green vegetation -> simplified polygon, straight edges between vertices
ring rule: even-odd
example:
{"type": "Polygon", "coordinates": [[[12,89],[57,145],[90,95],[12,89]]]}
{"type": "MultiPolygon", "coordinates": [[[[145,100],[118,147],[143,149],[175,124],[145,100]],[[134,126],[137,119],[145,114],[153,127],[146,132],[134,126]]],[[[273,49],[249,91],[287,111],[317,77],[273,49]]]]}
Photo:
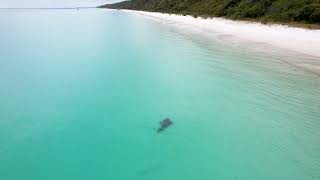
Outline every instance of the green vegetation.
{"type": "Polygon", "coordinates": [[[113,4],[108,4],[100,7],[104,8],[123,9],[127,9],[158,12],[167,13],[187,15],[191,15],[195,17],[201,16],[202,17],[224,17],[234,19],[251,19],[266,22],[278,22],[293,23],[291,22],[318,24],[320,23],[320,0],[132,0],[130,1],[125,1],[113,4]]]}

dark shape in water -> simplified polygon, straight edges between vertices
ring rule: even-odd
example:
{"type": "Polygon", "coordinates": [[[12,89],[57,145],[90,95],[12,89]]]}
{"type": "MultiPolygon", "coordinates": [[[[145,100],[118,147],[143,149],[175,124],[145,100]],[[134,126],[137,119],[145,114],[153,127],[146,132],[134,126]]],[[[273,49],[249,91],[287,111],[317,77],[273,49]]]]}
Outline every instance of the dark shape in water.
{"type": "Polygon", "coordinates": [[[168,118],[167,118],[161,121],[160,122],[160,126],[157,131],[158,133],[161,132],[167,128],[174,123],[168,118]]]}

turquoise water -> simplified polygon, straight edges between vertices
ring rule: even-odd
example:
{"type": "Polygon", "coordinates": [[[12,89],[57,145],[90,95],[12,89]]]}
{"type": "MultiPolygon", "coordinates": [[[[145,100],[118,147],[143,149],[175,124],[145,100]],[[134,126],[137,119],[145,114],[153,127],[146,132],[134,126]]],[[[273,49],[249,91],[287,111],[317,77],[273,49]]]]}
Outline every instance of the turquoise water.
{"type": "Polygon", "coordinates": [[[320,77],[291,63],[313,58],[281,50],[262,48],[264,45],[238,41],[231,37],[214,34],[208,38],[201,33],[169,22],[163,22],[124,12],[123,11],[94,10],[30,10],[0,11],[0,179],[7,180],[52,180],[106,179],[111,180],[207,180],[211,179],[224,180],[234,179],[239,180],[303,180],[320,179],[320,77]],[[168,116],[175,124],[161,133],[155,133],[160,121],[168,116]]]}

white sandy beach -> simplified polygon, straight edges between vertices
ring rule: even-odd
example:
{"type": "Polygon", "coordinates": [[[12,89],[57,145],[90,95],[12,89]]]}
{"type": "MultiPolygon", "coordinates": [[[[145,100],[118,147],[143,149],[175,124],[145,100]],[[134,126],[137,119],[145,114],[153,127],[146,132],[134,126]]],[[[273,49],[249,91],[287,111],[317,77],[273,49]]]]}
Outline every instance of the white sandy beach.
{"type": "Polygon", "coordinates": [[[190,16],[174,15],[151,12],[140,11],[124,10],[124,11],[132,13],[146,16],[163,20],[181,23],[206,30],[218,32],[223,34],[230,35],[246,40],[259,43],[266,43],[271,45],[277,47],[284,49],[291,50],[313,56],[316,56],[320,58],[320,30],[312,30],[281,25],[266,25],[258,23],[239,21],[228,20],[223,18],[209,18],[211,19],[195,18],[190,16]]]}

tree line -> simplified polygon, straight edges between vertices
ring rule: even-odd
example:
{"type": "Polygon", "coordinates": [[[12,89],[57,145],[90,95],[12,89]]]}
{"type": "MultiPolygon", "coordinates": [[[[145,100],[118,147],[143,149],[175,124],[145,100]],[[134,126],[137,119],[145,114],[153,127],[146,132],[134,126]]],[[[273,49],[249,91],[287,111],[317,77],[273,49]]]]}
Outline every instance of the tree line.
{"type": "Polygon", "coordinates": [[[258,19],[259,21],[289,22],[318,23],[320,23],[320,0],[131,0],[117,3],[104,5],[99,7],[105,8],[138,10],[147,11],[167,13],[186,15],[191,15],[195,17],[224,17],[234,19],[258,19]]]}

